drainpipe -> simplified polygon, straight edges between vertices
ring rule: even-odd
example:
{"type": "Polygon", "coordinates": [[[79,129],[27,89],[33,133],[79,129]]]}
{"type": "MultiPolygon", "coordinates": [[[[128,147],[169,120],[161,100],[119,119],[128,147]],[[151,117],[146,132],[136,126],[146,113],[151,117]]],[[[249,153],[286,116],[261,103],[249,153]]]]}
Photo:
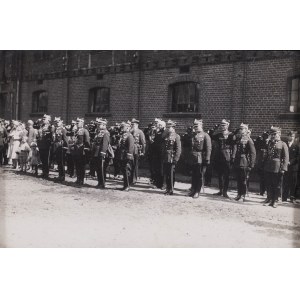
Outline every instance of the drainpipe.
{"type": "Polygon", "coordinates": [[[137,53],[138,57],[138,68],[139,72],[138,77],[139,75],[138,82],[138,95],[137,112],[137,116],[138,114],[137,118],[140,119],[141,115],[141,73],[142,63],[140,53],[142,51],[138,51],[137,53]]]}
{"type": "Polygon", "coordinates": [[[22,74],[23,68],[22,70],[23,60],[23,51],[18,51],[17,54],[17,65],[18,63],[17,70],[17,80],[16,85],[17,83],[16,92],[16,99],[15,116],[16,120],[19,120],[21,117],[22,108],[21,101],[21,88],[22,74]]]}
{"type": "Polygon", "coordinates": [[[67,50],[65,55],[65,59],[64,70],[66,71],[67,77],[67,86],[66,103],[66,124],[68,124],[69,120],[69,113],[70,91],[70,86],[69,69],[69,56],[70,54],[68,50],[67,50]]]}
{"type": "Polygon", "coordinates": [[[242,92],[242,105],[241,116],[242,122],[245,122],[245,113],[246,107],[245,109],[246,103],[246,88],[247,72],[247,68],[246,53],[244,53],[243,61],[244,59],[243,66],[243,75],[242,92]]]}

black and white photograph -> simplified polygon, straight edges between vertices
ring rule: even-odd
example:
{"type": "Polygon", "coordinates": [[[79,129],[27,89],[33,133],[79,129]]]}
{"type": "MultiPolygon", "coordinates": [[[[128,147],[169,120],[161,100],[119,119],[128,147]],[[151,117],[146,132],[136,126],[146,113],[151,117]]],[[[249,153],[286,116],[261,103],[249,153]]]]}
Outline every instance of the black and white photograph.
{"type": "Polygon", "coordinates": [[[42,300],[108,300],[205,299],[209,300],[298,299],[300,224],[300,57],[298,37],[298,1],[179,0],[125,1],[14,0],[1,2],[0,77],[0,267],[1,297],[6,300],[25,299],[42,300]]]}
{"type": "Polygon", "coordinates": [[[2,50],[0,54],[1,84],[0,88],[1,206],[1,221],[0,244],[6,247],[300,247],[299,157],[300,103],[300,52],[284,50],[97,50],[38,50],[18,51],[2,50]]]}

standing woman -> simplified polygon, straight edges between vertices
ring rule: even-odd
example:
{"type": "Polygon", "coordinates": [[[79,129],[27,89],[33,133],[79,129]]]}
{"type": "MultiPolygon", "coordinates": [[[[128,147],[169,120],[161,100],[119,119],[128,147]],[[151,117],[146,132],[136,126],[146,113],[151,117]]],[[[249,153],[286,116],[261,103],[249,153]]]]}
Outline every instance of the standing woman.
{"type": "Polygon", "coordinates": [[[8,150],[8,154],[9,164],[11,164],[13,165],[13,169],[16,169],[18,165],[18,156],[17,151],[19,148],[21,140],[23,133],[21,126],[20,128],[20,123],[17,121],[13,121],[12,124],[12,128],[9,134],[10,141],[8,150]]]}

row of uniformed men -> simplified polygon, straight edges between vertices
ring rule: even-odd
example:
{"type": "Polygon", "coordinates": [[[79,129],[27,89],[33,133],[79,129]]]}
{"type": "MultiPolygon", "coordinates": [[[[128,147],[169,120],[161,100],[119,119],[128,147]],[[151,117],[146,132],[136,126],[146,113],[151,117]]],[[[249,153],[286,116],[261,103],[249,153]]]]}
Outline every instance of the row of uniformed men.
{"type": "MultiPolygon", "coordinates": [[[[107,164],[107,157],[112,158],[119,163],[123,174],[124,184],[124,190],[128,192],[130,185],[135,184],[138,174],[138,159],[145,154],[146,144],[144,133],[138,127],[139,121],[134,119],[130,122],[124,122],[120,124],[120,134],[116,142],[112,142],[107,126],[107,120],[100,118],[96,119],[97,130],[91,144],[88,130],[84,126],[84,120],[77,117],[77,126],[73,136],[67,136],[67,130],[60,118],[55,118],[55,126],[50,124],[51,118],[44,114],[42,126],[38,129],[36,137],[43,169],[43,176],[47,177],[49,173],[49,151],[54,138],[55,151],[59,172],[59,180],[64,180],[64,153],[67,152],[75,164],[78,184],[83,184],[85,172],[85,164],[92,161],[97,173],[99,188],[105,188],[105,176],[107,164]]],[[[216,148],[214,159],[214,165],[218,175],[220,191],[216,194],[228,198],[228,191],[230,167],[234,165],[236,172],[238,196],[234,200],[244,200],[247,193],[249,174],[255,163],[256,153],[253,141],[250,136],[248,125],[241,123],[238,135],[228,131],[229,121],[223,119],[219,129],[211,137],[203,131],[203,120],[195,120],[193,125],[194,129],[190,139],[190,153],[192,164],[192,184],[189,196],[198,198],[203,184],[203,178],[206,168],[210,163],[212,146],[211,139],[215,140],[216,148]]],[[[180,137],[175,130],[176,123],[170,120],[166,123],[157,118],[153,127],[148,135],[149,146],[148,150],[152,183],[161,189],[166,184],[165,195],[172,195],[175,179],[175,167],[181,155],[181,144],[180,137]]],[[[272,127],[270,131],[270,139],[268,143],[264,167],[267,191],[267,198],[266,203],[275,207],[280,191],[280,182],[283,175],[288,170],[289,158],[288,146],[280,138],[280,128],[272,127]]]]}

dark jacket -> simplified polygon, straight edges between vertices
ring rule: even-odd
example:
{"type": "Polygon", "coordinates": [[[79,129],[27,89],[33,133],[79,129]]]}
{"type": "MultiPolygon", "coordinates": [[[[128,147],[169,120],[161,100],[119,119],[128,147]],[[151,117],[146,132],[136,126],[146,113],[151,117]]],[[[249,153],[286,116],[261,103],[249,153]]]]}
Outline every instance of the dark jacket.
{"type": "Polygon", "coordinates": [[[131,131],[131,133],[134,139],[134,146],[135,144],[134,150],[134,154],[136,155],[141,154],[139,153],[145,154],[146,144],[145,136],[142,130],[140,129],[135,129],[131,131]]]}
{"type": "Polygon", "coordinates": [[[284,142],[280,140],[279,141],[273,142],[274,141],[269,141],[267,150],[267,154],[264,169],[266,172],[277,173],[283,170],[283,171],[287,171],[289,159],[289,153],[288,148],[285,142],[284,142]]]}
{"type": "Polygon", "coordinates": [[[298,172],[299,168],[300,152],[300,147],[299,143],[298,143],[294,141],[290,147],[289,146],[287,142],[287,144],[289,152],[289,160],[288,171],[297,172],[298,172]]]}
{"type": "Polygon", "coordinates": [[[215,163],[224,162],[224,161],[228,162],[231,160],[233,148],[233,135],[230,131],[225,135],[224,136],[223,132],[218,132],[220,133],[217,133],[212,137],[215,142],[215,147],[214,152],[215,150],[214,157],[215,163]]]}
{"type": "Polygon", "coordinates": [[[180,136],[176,133],[174,131],[174,133],[163,135],[162,152],[162,159],[164,163],[177,163],[180,157],[181,153],[181,143],[180,136]]]}
{"type": "Polygon", "coordinates": [[[233,159],[235,168],[248,168],[246,167],[254,168],[256,157],[256,152],[253,140],[249,137],[244,137],[246,138],[241,138],[237,140],[233,147],[232,159],[233,159]]]}
{"type": "Polygon", "coordinates": [[[3,126],[1,126],[0,129],[0,146],[3,146],[6,140],[7,136],[7,131],[5,127],[3,126]]]}
{"type": "Polygon", "coordinates": [[[124,132],[121,136],[119,143],[119,147],[118,156],[117,158],[124,161],[129,160],[133,160],[133,156],[135,147],[134,143],[134,139],[131,133],[129,132],[124,132]]]}
{"type": "Polygon", "coordinates": [[[209,164],[212,149],[212,145],[210,136],[206,133],[204,132],[196,133],[195,131],[191,137],[191,163],[194,164],[200,164],[204,161],[209,164]]]}
{"type": "Polygon", "coordinates": [[[43,149],[49,149],[54,139],[54,127],[49,124],[45,125],[44,125],[38,130],[37,137],[37,145],[40,150],[43,149]]]}
{"type": "Polygon", "coordinates": [[[110,136],[109,132],[105,129],[104,130],[96,131],[96,132],[93,143],[91,153],[92,151],[92,157],[100,157],[105,158],[107,153],[108,147],[110,143],[110,136]]]}

